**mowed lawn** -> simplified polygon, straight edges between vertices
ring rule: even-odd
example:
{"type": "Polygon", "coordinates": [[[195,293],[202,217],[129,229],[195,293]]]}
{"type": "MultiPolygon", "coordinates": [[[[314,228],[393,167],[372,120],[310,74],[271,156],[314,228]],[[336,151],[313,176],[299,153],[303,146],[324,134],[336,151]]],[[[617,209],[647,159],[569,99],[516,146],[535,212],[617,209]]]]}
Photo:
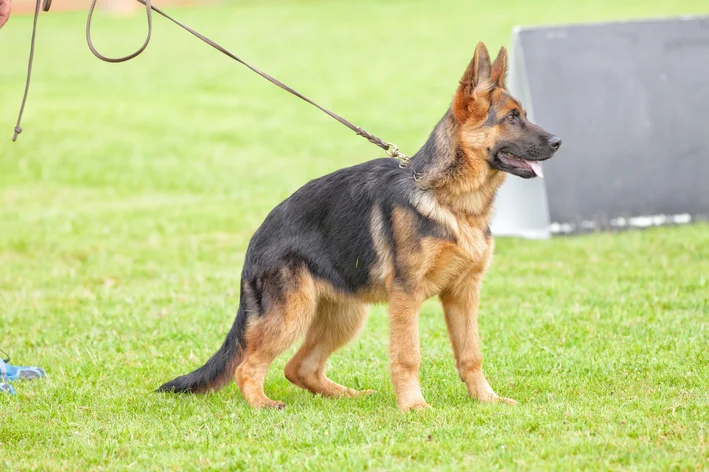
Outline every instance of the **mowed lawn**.
{"type": "MultiPolygon", "coordinates": [[[[377,389],[373,397],[355,400],[324,400],[294,387],[282,375],[290,350],[275,361],[267,380],[266,393],[289,404],[285,411],[255,411],[247,407],[235,385],[208,397],[152,394],[162,382],[199,366],[219,347],[237,311],[240,267],[249,238],[272,207],[309,180],[339,168],[381,156],[382,152],[335,122],[156,17],[153,41],[145,54],[128,64],[110,65],[95,60],[84,43],[85,13],[48,13],[41,16],[34,76],[22,134],[15,145],[10,140],[23,85],[31,18],[15,16],[0,33],[0,345],[18,362],[45,366],[49,379],[16,385],[17,396],[0,396],[0,466],[9,470],[164,469],[313,470],[632,469],[677,470],[706,469],[709,462],[709,232],[708,224],[537,241],[498,239],[495,260],[483,287],[480,321],[487,377],[499,394],[517,399],[518,407],[479,404],[470,399],[456,374],[440,306],[428,301],[421,316],[423,391],[433,410],[403,414],[396,408],[387,362],[388,324],[384,307],[374,307],[362,336],[331,358],[329,372],[334,380],[352,387],[377,389]]],[[[571,22],[706,12],[706,0],[566,2],[495,1],[356,1],[252,1],[173,11],[181,19],[311,97],[411,153],[421,145],[446,108],[477,41],[485,40],[493,51],[509,41],[513,25],[571,22]]],[[[132,51],[143,39],[144,21],[140,16],[110,17],[99,13],[95,23],[96,44],[104,53],[118,55],[132,51]]]]}

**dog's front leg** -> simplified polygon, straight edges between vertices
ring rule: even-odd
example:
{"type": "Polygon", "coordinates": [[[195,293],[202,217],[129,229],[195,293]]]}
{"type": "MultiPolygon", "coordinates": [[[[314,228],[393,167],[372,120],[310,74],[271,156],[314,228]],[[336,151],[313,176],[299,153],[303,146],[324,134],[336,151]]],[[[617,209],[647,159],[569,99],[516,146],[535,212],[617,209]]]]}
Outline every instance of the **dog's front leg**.
{"type": "Polygon", "coordinates": [[[450,340],[453,348],[456,365],[460,378],[465,384],[472,397],[484,402],[501,402],[515,405],[515,400],[499,397],[490,386],[483,372],[481,347],[478,329],[478,308],[480,288],[483,274],[475,274],[460,284],[441,293],[440,297],[443,307],[450,340]]]}
{"type": "Polygon", "coordinates": [[[420,351],[418,325],[419,311],[422,301],[403,290],[393,290],[389,298],[390,338],[389,352],[391,373],[399,408],[403,411],[430,407],[423,397],[419,383],[420,351]]]}

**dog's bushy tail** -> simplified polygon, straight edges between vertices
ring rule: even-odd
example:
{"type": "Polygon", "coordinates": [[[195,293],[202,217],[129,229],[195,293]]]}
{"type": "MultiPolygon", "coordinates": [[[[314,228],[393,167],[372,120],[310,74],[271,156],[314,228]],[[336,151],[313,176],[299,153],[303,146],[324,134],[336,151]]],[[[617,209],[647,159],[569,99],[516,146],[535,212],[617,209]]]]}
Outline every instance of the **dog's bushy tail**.
{"type": "Polygon", "coordinates": [[[220,349],[201,367],[188,374],[180,376],[166,383],[157,389],[157,392],[190,393],[205,393],[209,391],[218,391],[233,380],[236,369],[241,361],[244,345],[244,338],[247,314],[242,300],[236,318],[220,349]]]}

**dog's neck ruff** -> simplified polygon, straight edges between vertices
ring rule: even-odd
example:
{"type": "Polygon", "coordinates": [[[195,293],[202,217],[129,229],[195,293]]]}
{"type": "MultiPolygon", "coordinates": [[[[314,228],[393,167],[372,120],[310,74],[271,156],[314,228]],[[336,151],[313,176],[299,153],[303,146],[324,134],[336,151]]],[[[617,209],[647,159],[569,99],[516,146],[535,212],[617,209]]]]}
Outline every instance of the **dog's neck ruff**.
{"type": "Polygon", "coordinates": [[[425,143],[411,159],[408,164],[414,172],[414,178],[421,189],[435,192],[437,201],[458,213],[477,217],[488,215],[491,211],[497,189],[505,179],[505,175],[491,168],[485,159],[480,159],[480,167],[476,169],[470,165],[469,158],[463,148],[458,133],[458,125],[450,108],[436,126],[425,143]]]}

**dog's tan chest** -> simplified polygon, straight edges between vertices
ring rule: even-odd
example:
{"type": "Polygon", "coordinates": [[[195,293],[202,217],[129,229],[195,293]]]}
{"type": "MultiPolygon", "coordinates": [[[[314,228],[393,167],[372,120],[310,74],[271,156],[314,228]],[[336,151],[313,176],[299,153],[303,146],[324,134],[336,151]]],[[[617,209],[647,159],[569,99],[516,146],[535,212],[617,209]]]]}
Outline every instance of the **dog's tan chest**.
{"type": "Polygon", "coordinates": [[[493,241],[489,234],[489,228],[487,222],[475,220],[472,223],[467,221],[461,221],[459,225],[459,233],[457,239],[455,248],[457,256],[474,265],[481,263],[485,264],[487,260],[490,247],[493,243],[493,241]]]}
{"type": "Polygon", "coordinates": [[[421,279],[421,285],[427,297],[438,295],[447,288],[458,283],[462,277],[467,277],[471,274],[484,272],[488,265],[493,247],[493,240],[486,235],[486,230],[466,225],[462,227],[455,241],[437,241],[428,247],[427,256],[423,258],[419,273],[425,274],[421,279]]]}

